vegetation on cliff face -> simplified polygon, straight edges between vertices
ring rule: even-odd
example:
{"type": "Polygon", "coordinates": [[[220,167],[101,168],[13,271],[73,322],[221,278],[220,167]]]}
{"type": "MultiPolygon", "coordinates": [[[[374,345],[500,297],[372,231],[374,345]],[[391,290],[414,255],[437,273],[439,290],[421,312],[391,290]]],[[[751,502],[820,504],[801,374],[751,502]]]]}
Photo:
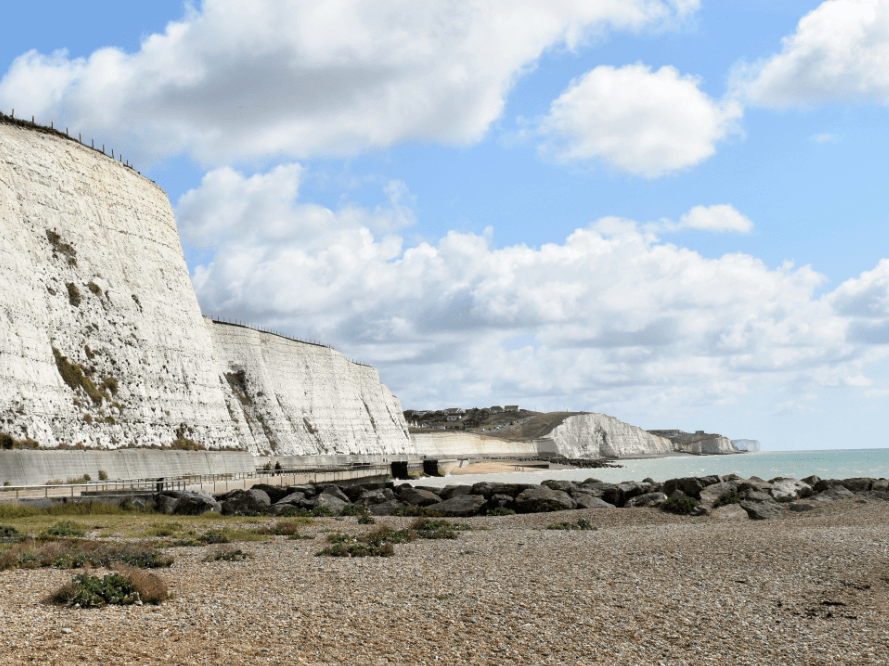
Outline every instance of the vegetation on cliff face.
{"type": "MultiPolygon", "coordinates": [[[[94,403],[100,404],[107,399],[110,403],[111,398],[107,391],[100,391],[90,379],[82,366],[70,362],[57,348],[53,347],[53,352],[58,370],[64,382],[74,391],[81,389],[87,394],[94,403]]],[[[102,386],[107,389],[110,386],[106,379],[102,386]]],[[[117,383],[115,379],[114,386],[116,391],[117,383]]]]}

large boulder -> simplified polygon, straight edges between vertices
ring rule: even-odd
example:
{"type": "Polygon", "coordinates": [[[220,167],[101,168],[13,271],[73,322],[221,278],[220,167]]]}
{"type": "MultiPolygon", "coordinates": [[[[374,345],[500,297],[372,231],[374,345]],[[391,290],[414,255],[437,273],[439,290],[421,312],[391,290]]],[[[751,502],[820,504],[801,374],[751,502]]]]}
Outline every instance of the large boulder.
{"type": "Polygon", "coordinates": [[[406,487],[399,490],[397,494],[398,499],[403,502],[410,505],[426,506],[443,501],[438,495],[428,491],[410,487],[406,487]]]}
{"type": "Polygon", "coordinates": [[[751,490],[763,492],[767,492],[771,487],[770,483],[756,476],[752,476],[748,479],[743,479],[736,482],[739,493],[747,490],[751,490]]]}
{"type": "Polygon", "coordinates": [[[576,508],[581,509],[595,509],[616,508],[614,504],[609,504],[599,497],[591,495],[578,495],[574,497],[576,504],[576,508]]]}
{"type": "Polygon", "coordinates": [[[323,488],[320,494],[325,494],[333,496],[339,499],[343,502],[347,504],[351,502],[350,498],[337,486],[333,485],[328,485],[323,488]]]}
{"type": "Polygon", "coordinates": [[[157,493],[153,497],[155,509],[158,513],[168,514],[172,514],[174,508],[178,500],[178,493],[175,495],[163,493],[157,493]]]}
{"type": "Polygon", "coordinates": [[[320,507],[325,507],[339,515],[345,507],[350,504],[347,500],[344,500],[337,496],[331,493],[322,492],[317,496],[310,500],[303,501],[300,505],[310,510],[320,507]]]}
{"type": "Polygon", "coordinates": [[[753,502],[767,502],[774,501],[773,497],[768,492],[760,491],[753,489],[748,489],[741,493],[740,492],[741,497],[745,500],[753,502]]]}
{"type": "Polygon", "coordinates": [[[811,496],[813,492],[812,488],[808,485],[796,479],[790,478],[781,478],[771,480],[771,487],[769,492],[774,499],[779,502],[785,503],[811,496]]]}
{"type": "Polygon", "coordinates": [[[497,493],[490,496],[487,500],[487,509],[489,512],[497,508],[506,509],[513,509],[515,504],[514,499],[511,495],[501,493],[497,493]]]}
{"type": "Polygon", "coordinates": [[[870,490],[875,491],[884,492],[889,491],[889,480],[882,478],[880,479],[874,480],[870,490]]]}
{"type": "Polygon", "coordinates": [[[724,521],[745,521],[749,520],[748,512],[737,504],[728,504],[713,510],[710,514],[713,519],[724,521]]]}
{"type": "Polygon", "coordinates": [[[395,500],[395,496],[392,490],[387,488],[371,490],[363,491],[354,502],[365,506],[369,506],[395,500]]]}
{"type": "Polygon", "coordinates": [[[541,483],[541,485],[550,489],[569,493],[576,487],[575,483],[569,480],[562,480],[555,479],[551,480],[546,480],[541,483]]]}
{"type": "Polygon", "coordinates": [[[468,495],[472,494],[472,486],[466,485],[450,485],[443,488],[439,494],[445,501],[459,495],[468,495]]]}
{"type": "Polygon", "coordinates": [[[300,505],[300,503],[307,499],[306,495],[301,492],[293,492],[285,496],[275,503],[275,505],[288,505],[295,506],[300,505]]]}
{"type": "Polygon", "coordinates": [[[730,495],[737,492],[737,485],[732,482],[721,482],[709,485],[700,491],[699,496],[700,502],[707,504],[712,504],[725,495],[730,495]]]}
{"type": "Polygon", "coordinates": [[[248,490],[239,490],[229,494],[227,498],[222,503],[222,513],[226,515],[242,515],[263,514],[267,512],[271,504],[269,496],[263,491],[252,488],[248,490]]]}
{"type": "Polygon", "coordinates": [[[565,492],[542,487],[538,489],[528,489],[521,492],[516,498],[516,505],[518,510],[524,513],[531,513],[574,509],[577,505],[575,501],[565,492]]]}
{"type": "Polygon", "coordinates": [[[177,515],[200,515],[207,512],[221,512],[222,506],[214,497],[203,491],[196,492],[182,492],[172,508],[172,514],[177,515]]]}
{"type": "Polygon", "coordinates": [[[833,488],[841,487],[845,488],[842,480],[838,479],[820,479],[813,487],[813,489],[816,493],[820,493],[826,490],[833,488]]]}
{"type": "Polygon", "coordinates": [[[285,487],[272,485],[262,483],[264,484],[254,484],[252,488],[263,491],[269,496],[271,503],[276,503],[281,499],[288,494],[288,490],[285,487]]]}
{"type": "Polygon", "coordinates": [[[487,503],[483,495],[457,494],[446,500],[437,504],[430,505],[428,509],[437,511],[445,515],[462,517],[476,515],[485,509],[487,503]]]}
{"type": "Polygon", "coordinates": [[[395,510],[406,505],[402,502],[396,499],[391,500],[387,500],[383,502],[374,504],[368,507],[371,513],[378,516],[385,516],[392,515],[395,510]]]}
{"type": "Polygon", "coordinates": [[[832,487],[829,487],[808,499],[820,502],[841,500],[854,498],[855,495],[843,486],[836,486],[832,487]]]}
{"type": "Polygon", "coordinates": [[[842,480],[842,485],[851,492],[856,493],[866,492],[870,490],[874,481],[872,478],[860,478],[850,478],[842,480]]]}
{"type": "Polygon", "coordinates": [[[805,483],[814,488],[821,480],[820,476],[814,475],[809,476],[801,479],[801,481],[805,483]]]}
{"type": "Polygon", "coordinates": [[[626,502],[625,507],[646,507],[657,506],[667,500],[667,496],[661,492],[651,492],[633,497],[626,502]]]}
{"type": "Polygon", "coordinates": [[[682,477],[684,478],[671,479],[665,482],[663,486],[663,492],[669,497],[673,497],[674,491],[678,490],[682,491],[685,495],[697,499],[700,493],[708,484],[703,483],[700,479],[693,477],[682,477]]]}
{"type": "Polygon", "coordinates": [[[775,518],[781,516],[784,510],[782,506],[775,501],[755,502],[745,500],[740,503],[740,507],[747,512],[749,518],[760,520],[775,518]]]}

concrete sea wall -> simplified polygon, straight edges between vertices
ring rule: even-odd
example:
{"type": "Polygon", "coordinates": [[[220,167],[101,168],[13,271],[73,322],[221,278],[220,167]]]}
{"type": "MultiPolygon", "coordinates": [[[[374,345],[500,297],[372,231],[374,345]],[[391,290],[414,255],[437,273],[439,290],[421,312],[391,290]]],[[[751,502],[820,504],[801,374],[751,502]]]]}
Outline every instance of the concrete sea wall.
{"type": "Polygon", "coordinates": [[[99,481],[99,470],[106,472],[109,480],[123,480],[165,477],[172,478],[188,475],[233,474],[252,474],[255,470],[253,456],[246,452],[192,451],[164,451],[125,449],[113,451],[38,451],[22,450],[0,451],[0,484],[8,482],[12,485],[39,485],[51,480],[63,482],[89,474],[93,481],[99,481]]]}

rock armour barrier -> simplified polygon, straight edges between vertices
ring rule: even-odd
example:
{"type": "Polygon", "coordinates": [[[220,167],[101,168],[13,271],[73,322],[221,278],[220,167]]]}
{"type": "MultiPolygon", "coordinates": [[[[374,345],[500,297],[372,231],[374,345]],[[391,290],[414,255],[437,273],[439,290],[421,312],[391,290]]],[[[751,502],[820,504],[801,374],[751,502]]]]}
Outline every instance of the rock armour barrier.
{"type": "Polygon", "coordinates": [[[30,451],[26,450],[0,451],[0,483],[9,482],[11,486],[20,485],[39,485],[51,480],[63,481],[89,474],[93,481],[98,481],[100,469],[107,474],[109,480],[152,479],[161,477],[175,478],[187,475],[230,474],[251,474],[255,472],[253,456],[246,452],[192,451],[160,451],[127,449],[114,451],[30,451]]]}

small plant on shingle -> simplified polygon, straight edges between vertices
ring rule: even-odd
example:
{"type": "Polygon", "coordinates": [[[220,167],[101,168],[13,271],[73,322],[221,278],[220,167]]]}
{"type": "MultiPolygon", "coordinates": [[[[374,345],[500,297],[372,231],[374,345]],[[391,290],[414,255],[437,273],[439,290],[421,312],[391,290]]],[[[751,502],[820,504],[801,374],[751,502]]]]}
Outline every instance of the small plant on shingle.
{"type": "Polygon", "coordinates": [[[50,538],[73,537],[81,537],[85,536],[85,530],[79,525],[71,521],[62,521],[45,530],[41,537],[45,536],[50,538]]]}
{"type": "Polygon", "coordinates": [[[508,508],[502,507],[497,507],[488,513],[489,516],[501,516],[514,515],[517,513],[513,510],[508,508]]]}
{"type": "Polygon", "coordinates": [[[253,556],[239,549],[232,550],[228,549],[226,550],[222,550],[207,556],[204,560],[205,562],[222,561],[243,561],[253,556]]]}
{"type": "Polygon", "coordinates": [[[590,522],[585,519],[580,519],[574,523],[568,522],[563,522],[551,524],[547,526],[547,530],[598,530],[590,522]]]}
{"type": "Polygon", "coordinates": [[[661,504],[661,510],[663,511],[680,515],[687,515],[691,513],[698,504],[698,503],[695,499],[688,497],[682,497],[678,498],[670,498],[661,504]]]}

